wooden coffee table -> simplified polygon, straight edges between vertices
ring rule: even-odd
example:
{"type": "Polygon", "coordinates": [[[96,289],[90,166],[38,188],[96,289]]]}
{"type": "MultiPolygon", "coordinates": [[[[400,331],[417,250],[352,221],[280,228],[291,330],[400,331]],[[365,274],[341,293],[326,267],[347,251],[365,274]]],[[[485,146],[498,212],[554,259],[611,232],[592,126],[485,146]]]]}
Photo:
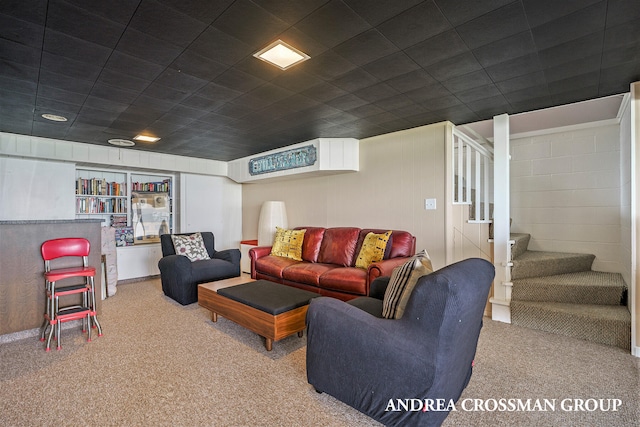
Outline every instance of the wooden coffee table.
{"type": "Polygon", "coordinates": [[[199,305],[211,311],[212,322],[217,322],[217,316],[220,315],[250,330],[265,338],[265,346],[267,351],[272,351],[272,343],[295,333],[301,337],[305,328],[306,314],[310,300],[320,295],[315,293],[284,285],[264,280],[259,280],[232,286],[221,288],[215,282],[198,285],[198,301],[199,305]]]}

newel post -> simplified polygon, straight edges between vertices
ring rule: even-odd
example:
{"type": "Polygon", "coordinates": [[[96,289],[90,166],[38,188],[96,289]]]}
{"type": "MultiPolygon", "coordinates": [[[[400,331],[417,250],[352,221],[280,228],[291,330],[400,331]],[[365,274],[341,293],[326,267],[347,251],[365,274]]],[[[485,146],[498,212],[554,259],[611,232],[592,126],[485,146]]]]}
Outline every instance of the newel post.
{"type": "Polygon", "coordinates": [[[511,291],[511,269],[510,220],[510,180],[509,127],[509,116],[505,114],[494,117],[494,214],[493,218],[494,246],[494,262],[496,273],[494,284],[493,296],[490,300],[492,307],[492,320],[511,323],[510,309],[511,291]]]}

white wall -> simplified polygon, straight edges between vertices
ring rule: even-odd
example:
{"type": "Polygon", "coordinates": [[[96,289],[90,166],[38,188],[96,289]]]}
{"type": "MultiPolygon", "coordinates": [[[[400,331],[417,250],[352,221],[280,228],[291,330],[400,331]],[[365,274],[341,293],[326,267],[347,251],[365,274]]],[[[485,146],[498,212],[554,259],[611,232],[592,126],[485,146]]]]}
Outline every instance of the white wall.
{"type": "Polygon", "coordinates": [[[596,254],[593,270],[621,272],[620,251],[620,142],[618,124],[592,127],[585,127],[511,140],[511,215],[513,219],[512,232],[528,233],[532,236],[529,249],[534,250],[585,253],[596,254]]]}
{"type": "Polygon", "coordinates": [[[226,177],[222,177],[187,174],[180,174],[180,219],[179,232],[183,233],[201,231],[210,231],[214,233],[216,250],[220,250],[232,248],[240,248],[240,242],[242,235],[242,185],[234,182],[226,177]]]}
{"type": "Polygon", "coordinates": [[[383,228],[405,230],[417,236],[417,250],[427,249],[433,259],[434,267],[439,268],[445,265],[445,235],[444,202],[445,174],[444,147],[446,124],[441,123],[364,139],[360,141],[360,172],[265,183],[245,184],[243,190],[243,239],[256,238],[259,212],[262,202],[266,200],[282,200],[286,203],[289,226],[353,226],[363,228],[383,228]],[[425,198],[437,198],[437,209],[428,211],[424,209],[425,198]]]}
{"type": "Polygon", "coordinates": [[[0,220],[30,220],[53,219],[75,219],[75,168],[73,164],[57,162],[37,161],[16,158],[0,157],[0,220]]]}

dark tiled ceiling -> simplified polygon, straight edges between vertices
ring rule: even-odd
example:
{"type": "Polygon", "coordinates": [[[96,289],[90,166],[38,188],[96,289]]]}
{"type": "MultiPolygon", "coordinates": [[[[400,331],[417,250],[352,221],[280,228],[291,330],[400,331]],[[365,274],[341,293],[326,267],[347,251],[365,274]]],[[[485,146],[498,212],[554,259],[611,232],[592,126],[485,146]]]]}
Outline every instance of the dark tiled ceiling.
{"type": "Polygon", "coordinates": [[[138,133],[151,133],[163,138],[156,144],[137,144],[136,149],[226,161],[318,137],[365,137],[445,120],[459,124],[487,119],[499,113],[515,113],[626,92],[631,82],[640,80],[640,0],[428,0],[118,0],[85,2],[78,0],[9,0],[0,2],[0,131],[106,145],[109,138],[131,138],[138,133]],[[279,37],[312,56],[311,60],[284,72],[252,57],[253,53],[279,37]],[[69,121],[55,124],[41,118],[42,113],[65,115],[69,121]]]}

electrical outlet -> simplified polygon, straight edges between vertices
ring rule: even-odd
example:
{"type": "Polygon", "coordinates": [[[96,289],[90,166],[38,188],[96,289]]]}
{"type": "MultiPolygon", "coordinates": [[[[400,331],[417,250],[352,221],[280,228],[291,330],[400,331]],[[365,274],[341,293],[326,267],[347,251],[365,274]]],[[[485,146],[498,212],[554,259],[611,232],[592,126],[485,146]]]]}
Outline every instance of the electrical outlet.
{"type": "Polygon", "coordinates": [[[434,198],[428,198],[430,199],[425,199],[425,209],[428,210],[435,210],[436,208],[436,199],[434,198]]]}

